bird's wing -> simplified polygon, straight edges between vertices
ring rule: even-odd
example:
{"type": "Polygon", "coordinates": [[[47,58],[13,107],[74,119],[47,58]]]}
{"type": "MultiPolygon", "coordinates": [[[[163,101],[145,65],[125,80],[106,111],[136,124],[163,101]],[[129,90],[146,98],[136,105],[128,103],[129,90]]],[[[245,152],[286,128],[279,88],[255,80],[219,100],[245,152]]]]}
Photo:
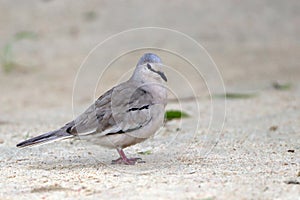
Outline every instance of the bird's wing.
{"type": "Polygon", "coordinates": [[[79,135],[99,134],[103,135],[112,134],[118,134],[133,131],[142,127],[150,122],[151,118],[150,109],[153,104],[153,95],[142,87],[138,87],[134,83],[126,82],[116,87],[115,87],[108,91],[96,100],[96,102],[92,105],[82,114],[76,118],[73,122],[69,123],[71,126],[67,130],[68,133],[75,135],[79,135]]]}

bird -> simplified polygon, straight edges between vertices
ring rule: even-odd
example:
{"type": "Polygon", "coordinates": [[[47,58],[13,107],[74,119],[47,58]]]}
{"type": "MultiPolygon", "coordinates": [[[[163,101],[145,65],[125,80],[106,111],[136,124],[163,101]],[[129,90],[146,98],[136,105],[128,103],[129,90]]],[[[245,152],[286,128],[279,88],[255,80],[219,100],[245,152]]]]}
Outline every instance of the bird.
{"type": "Polygon", "coordinates": [[[130,146],[144,141],[148,138],[155,134],[158,130],[163,125],[165,113],[165,108],[167,104],[167,88],[166,86],[167,78],[163,71],[164,66],[160,57],[153,53],[145,53],[139,60],[134,70],[132,75],[128,80],[113,87],[102,95],[80,115],[57,130],[51,131],[21,142],[16,145],[18,147],[26,147],[66,139],[78,137],[101,146],[112,149],[116,149],[120,157],[116,160],[112,160],[112,164],[118,164],[133,165],[142,162],[141,158],[128,158],[124,153],[123,149],[130,146]]]}

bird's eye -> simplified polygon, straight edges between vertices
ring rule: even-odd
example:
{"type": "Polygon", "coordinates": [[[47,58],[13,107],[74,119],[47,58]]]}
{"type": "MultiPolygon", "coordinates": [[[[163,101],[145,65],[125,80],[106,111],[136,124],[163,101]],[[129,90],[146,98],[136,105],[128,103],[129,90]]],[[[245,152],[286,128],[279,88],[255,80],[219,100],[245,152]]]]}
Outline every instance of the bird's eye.
{"type": "Polygon", "coordinates": [[[152,70],[152,68],[150,64],[148,62],[147,64],[147,68],[150,70],[152,70]]]}

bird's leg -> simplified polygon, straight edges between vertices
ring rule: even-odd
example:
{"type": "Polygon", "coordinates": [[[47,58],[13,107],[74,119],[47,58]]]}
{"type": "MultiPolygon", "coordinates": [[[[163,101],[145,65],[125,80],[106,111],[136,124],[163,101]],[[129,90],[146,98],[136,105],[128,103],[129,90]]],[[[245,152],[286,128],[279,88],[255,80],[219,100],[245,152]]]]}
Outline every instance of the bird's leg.
{"type": "Polygon", "coordinates": [[[118,148],[117,150],[120,156],[121,157],[115,160],[112,160],[112,164],[118,164],[133,165],[137,162],[140,163],[144,163],[141,158],[127,158],[123,150],[118,148]]]}

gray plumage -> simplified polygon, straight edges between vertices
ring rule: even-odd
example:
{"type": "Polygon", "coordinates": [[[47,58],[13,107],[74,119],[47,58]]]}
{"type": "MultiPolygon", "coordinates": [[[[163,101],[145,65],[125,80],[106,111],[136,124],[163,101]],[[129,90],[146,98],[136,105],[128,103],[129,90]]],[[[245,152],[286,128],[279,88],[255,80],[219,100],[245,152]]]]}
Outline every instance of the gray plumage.
{"type": "Polygon", "coordinates": [[[78,136],[82,139],[88,140],[96,144],[110,148],[116,148],[120,154],[120,158],[115,163],[134,164],[138,159],[134,158],[130,159],[126,157],[122,149],[143,141],[153,135],[163,123],[164,115],[164,111],[167,101],[167,91],[163,82],[167,81],[166,77],[162,71],[162,66],[161,59],[155,54],[149,53],[143,55],[140,59],[133,74],[129,80],[114,87],[101,96],[84,112],[75,119],[59,129],[33,138],[17,144],[17,147],[23,147],[63,139],[70,138],[78,136]]]}

